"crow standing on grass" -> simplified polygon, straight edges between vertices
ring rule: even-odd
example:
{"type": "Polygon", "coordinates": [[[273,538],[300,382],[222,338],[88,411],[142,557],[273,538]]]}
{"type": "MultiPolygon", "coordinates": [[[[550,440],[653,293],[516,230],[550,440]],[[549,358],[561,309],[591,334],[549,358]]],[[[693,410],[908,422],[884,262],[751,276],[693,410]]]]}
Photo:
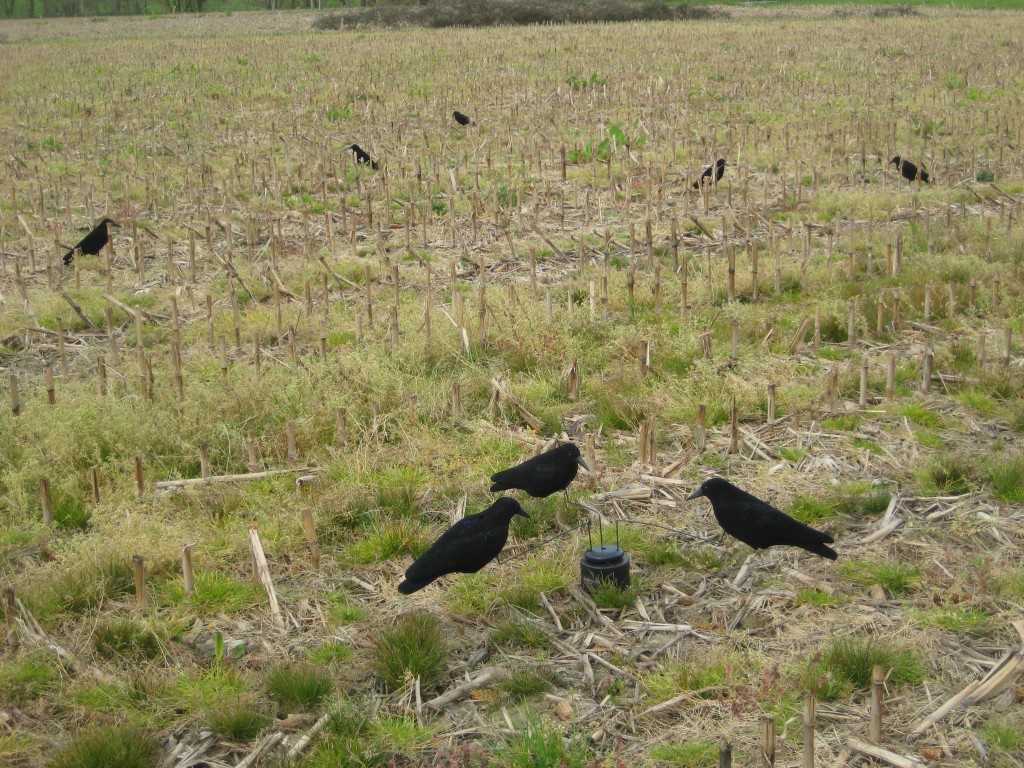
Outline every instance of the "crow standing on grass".
{"type": "Polygon", "coordinates": [[[699,189],[701,185],[705,183],[705,180],[710,181],[712,174],[714,173],[716,183],[722,179],[726,165],[726,159],[718,159],[713,166],[708,166],[702,173],[699,179],[692,184],[692,189],[699,189]]]}
{"type": "Polygon", "coordinates": [[[76,250],[88,255],[97,255],[107,243],[109,239],[108,225],[119,227],[121,226],[110,218],[105,218],[63,256],[63,265],[70,265],[73,261],[76,250]]]}
{"type": "Polygon", "coordinates": [[[366,164],[370,166],[372,170],[378,170],[379,164],[371,158],[369,154],[364,151],[358,144],[353,143],[348,148],[355,154],[357,164],[366,164]]]}
{"type": "Polygon", "coordinates": [[[923,183],[930,183],[930,178],[928,172],[923,169],[919,169],[913,162],[901,158],[898,154],[891,159],[890,164],[894,164],[905,179],[912,182],[919,178],[923,183]]]}
{"type": "Polygon", "coordinates": [[[522,489],[532,496],[538,498],[546,497],[561,490],[565,490],[577,475],[579,465],[589,470],[578,448],[574,443],[567,443],[534,457],[516,466],[496,473],[491,477],[492,485],[490,490],[494,492],[512,489],[522,489]]]}
{"type": "Polygon", "coordinates": [[[794,546],[831,560],[837,559],[837,553],[826,545],[834,542],[832,535],[816,530],[792,518],[763,501],[743,491],[722,478],[715,477],[706,481],[686,498],[691,499],[704,496],[711,502],[716,520],[725,532],[755,549],[764,549],[775,545],[794,546]]]}
{"type": "Polygon", "coordinates": [[[453,111],[452,116],[457,123],[462,126],[473,125],[473,121],[469,117],[462,113],[458,111],[453,111]]]}
{"type": "Polygon", "coordinates": [[[513,515],[529,516],[515,499],[502,497],[478,514],[467,516],[457,522],[441,535],[405,572],[405,580],[399,584],[398,591],[403,594],[411,594],[423,588],[441,576],[451,573],[475,573],[497,557],[507,541],[509,526],[513,515]]]}

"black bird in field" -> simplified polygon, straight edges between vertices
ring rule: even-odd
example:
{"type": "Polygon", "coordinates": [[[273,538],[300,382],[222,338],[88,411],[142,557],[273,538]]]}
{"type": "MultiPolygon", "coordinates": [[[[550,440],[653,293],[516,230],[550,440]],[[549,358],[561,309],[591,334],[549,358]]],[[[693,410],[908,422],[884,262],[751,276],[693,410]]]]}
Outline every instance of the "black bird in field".
{"type": "Polygon", "coordinates": [[[452,114],[453,119],[460,125],[463,126],[472,125],[473,121],[469,117],[462,113],[458,111],[454,111],[452,114]]]}
{"type": "Polygon", "coordinates": [[[919,178],[923,183],[930,183],[930,178],[928,172],[923,169],[919,169],[913,162],[901,158],[898,154],[891,159],[890,164],[894,164],[905,179],[912,182],[919,178]]]}
{"type": "Polygon", "coordinates": [[[70,265],[73,261],[76,250],[88,255],[97,255],[107,243],[109,239],[108,225],[119,227],[121,226],[110,218],[105,218],[63,256],[63,265],[70,265]]]}
{"type": "Polygon", "coordinates": [[[726,165],[726,159],[718,159],[713,166],[708,166],[702,173],[699,179],[692,184],[692,189],[699,189],[701,185],[705,183],[705,179],[709,180],[714,172],[716,182],[722,179],[726,165]]]}
{"type": "Polygon", "coordinates": [[[725,532],[755,549],[762,549],[778,545],[795,546],[831,560],[837,559],[837,553],[826,545],[835,542],[831,535],[816,530],[790,517],[767,503],[740,489],[724,479],[715,477],[707,480],[686,498],[691,499],[704,496],[711,502],[716,520],[725,532]]]}
{"type": "Polygon", "coordinates": [[[579,448],[574,443],[566,443],[530,459],[514,467],[498,472],[491,476],[492,485],[490,491],[495,492],[518,488],[537,498],[547,497],[558,491],[566,489],[576,476],[580,465],[589,470],[581,455],[579,448]]]}
{"type": "Polygon", "coordinates": [[[507,541],[509,527],[512,517],[516,515],[529,516],[515,499],[503,496],[479,513],[465,517],[457,522],[441,535],[405,572],[405,580],[398,585],[398,591],[403,594],[411,594],[423,588],[441,576],[451,573],[475,573],[497,557],[507,541]]]}
{"type": "Polygon", "coordinates": [[[355,154],[357,163],[370,165],[372,170],[378,170],[379,166],[378,162],[373,160],[363,149],[353,142],[348,148],[355,154]]]}

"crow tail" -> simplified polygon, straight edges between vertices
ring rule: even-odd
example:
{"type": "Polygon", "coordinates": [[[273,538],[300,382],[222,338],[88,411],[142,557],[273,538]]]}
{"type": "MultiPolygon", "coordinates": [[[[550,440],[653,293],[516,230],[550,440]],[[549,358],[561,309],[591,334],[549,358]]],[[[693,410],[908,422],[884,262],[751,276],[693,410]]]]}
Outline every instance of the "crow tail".
{"type": "Polygon", "coordinates": [[[799,546],[809,552],[834,561],[838,556],[837,552],[823,543],[819,543],[810,543],[800,544],[799,546]]]}
{"type": "Polygon", "coordinates": [[[431,583],[438,577],[434,576],[425,579],[419,580],[406,579],[398,585],[398,591],[403,594],[411,594],[425,587],[431,583]]]}

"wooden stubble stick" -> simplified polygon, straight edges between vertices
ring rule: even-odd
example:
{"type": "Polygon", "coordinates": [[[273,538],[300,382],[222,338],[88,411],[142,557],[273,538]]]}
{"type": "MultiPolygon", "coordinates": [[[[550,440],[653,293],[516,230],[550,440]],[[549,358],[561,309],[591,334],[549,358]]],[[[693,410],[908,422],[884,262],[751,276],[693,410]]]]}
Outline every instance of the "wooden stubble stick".
{"type": "Polygon", "coordinates": [[[23,637],[46,649],[58,657],[71,671],[80,676],[89,676],[101,683],[121,683],[117,678],[97,668],[80,661],[73,655],[49,637],[35,618],[19,599],[15,598],[14,602],[18,614],[13,619],[23,637]]]}
{"type": "Polygon", "coordinates": [[[514,407],[523,419],[534,431],[539,432],[543,429],[544,425],[543,421],[534,415],[519,402],[512,393],[505,382],[499,377],[495,377],[490,380],[496,394],[498,394],[514,407]]]}
{"type": "Polygon", "coordinates": [[[492,667],[483,670],[475,677],[447,691],[424,704],[424,708],[435,711],[439,710],[449,703],[460,699],[469,693],[493,682],[503,679],[507,673],[504,669],[492,667]]]}
{"type": "Polygon", "coordinates": [[[237,482],[244,482],[284,474],[300,472],[307,473],[317,473],[322,471],[316,468],[305,467],[301,468],[291,468],[239,474],[217,475],[212,475],[206,478],[192,478],[162,481],[154,483],[155,489],[168,490],[179,490],[185,487],[214,483],[237,482]]]}
{"type": "Polygon", "coordinates": [[[295,743],[289,750],[287,754],[287,759],[292,760],[305,750],[312,741],[327,723],[333,713],[329,712],[320,717],[295,743]]]}
{"type": "Polygon", "coordinates": [[[908,742],[912,741],[929,729],[931,726],[939,722],[950,712],[958,706],[969,696],[975,691],[980,684],[980,681],[974,680],[958,693],[949,699],[942,705],[915,727],[907,737],[908,742]]]}
{"type": "Polygon", "coordinates": [[[249,539],[251,552],[254,559],[258,577],[268,596],[272,618],[278,627],[283,629],[285,625],[284,619],[277,600],[276,591],[271,577],[268,564],[255,525],[249,527],[249,539]]]}
{"type": "Polygon", "coordinates": [[[925,768],[925,764],[917,759],[904,756],[854,737],[850,737],[847,743],[849,748],[873,758],[879,760],[897,768],[925,768]]]}

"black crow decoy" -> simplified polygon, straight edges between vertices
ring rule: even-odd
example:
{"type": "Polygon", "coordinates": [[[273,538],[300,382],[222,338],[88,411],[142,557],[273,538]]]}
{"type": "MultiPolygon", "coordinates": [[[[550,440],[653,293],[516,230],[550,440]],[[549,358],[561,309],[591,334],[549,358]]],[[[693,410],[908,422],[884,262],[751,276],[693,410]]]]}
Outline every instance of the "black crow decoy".
{"type": "Polygon", "coordinates": [[[69,265],[74,261],[75,250],[88,255],[97,255],[107,243],[109,239],[108,225],[120,227],[118,223],[109,218],[105,218],[63,256],[63,265],[69,265]]]}
{"type": "Polygon", "coordinates": [[[355,154],[357,164],[366,164],[370,166],[372,170],[378,170],[379,166],[378,162],[373,160],[360,146],[354,143],[347,147],[355,154]]]}
{"type": "Polygon", "coordinates": [[[580,465],[589,470],[581,455],[579,448],[574,443],[566,443],[530,459],[514,467],[495,473],[491,478],[492,484],[490,491],[495,492],[513,489],[522,489],[532,496],[538,498],[546,497],[559,491],[566,489],[576,476],[580,465]]]}
{"type": "Polygon", "coordinates": [[[713,172],[716,183],[722,179],[726,165],[726,159],[718,159],[713,166],[708,166],[702,173],[699,179],[692,184],[692,189],[699,189],[702,184],[706,183],[705,180],[710,181],[713,172]]]}
{"type": "Polygon", "coordinates": [[[722,478],[715,477],[707,480],[686,498],[692,499],[704,496],[711,502],[716,520],[726,533],[755,549],[764,549],[775,545],[795,546],[831,560],[838,558],[837,552],[825,545],[835,542],[831,535],[816,530],[796,520],[754,496],[738,488],[722,478]]]}
{"type": "Polygon", "coordinates": [[[464,517],[443,533],[405,572],[405,580],[398,585],[398,591],[403,594],[411,594],[423,588],[441,576],[451,573],[475,573],[497,557],[506,543],[512,517],[516,515],[529,516],[515,499],[503,496],[481,512],[464,517]]]}
{"type": "Polygon", "coordinates": [[[928,172],[923,169],[919,169],[917,165],[910,161],[904,159],[897,155],[890,160],[890,164],[896,165],[903,178],[912,182],[919,178],[923,183],[930,183],[930,178],[928,172]]]}
{"type": "Polygon", "coordinates": [[[462,126],[472,125],[473,121],[469,117],[462,113],[458,111],[453,111],[452,116],[457,123],[462,126]]]}

